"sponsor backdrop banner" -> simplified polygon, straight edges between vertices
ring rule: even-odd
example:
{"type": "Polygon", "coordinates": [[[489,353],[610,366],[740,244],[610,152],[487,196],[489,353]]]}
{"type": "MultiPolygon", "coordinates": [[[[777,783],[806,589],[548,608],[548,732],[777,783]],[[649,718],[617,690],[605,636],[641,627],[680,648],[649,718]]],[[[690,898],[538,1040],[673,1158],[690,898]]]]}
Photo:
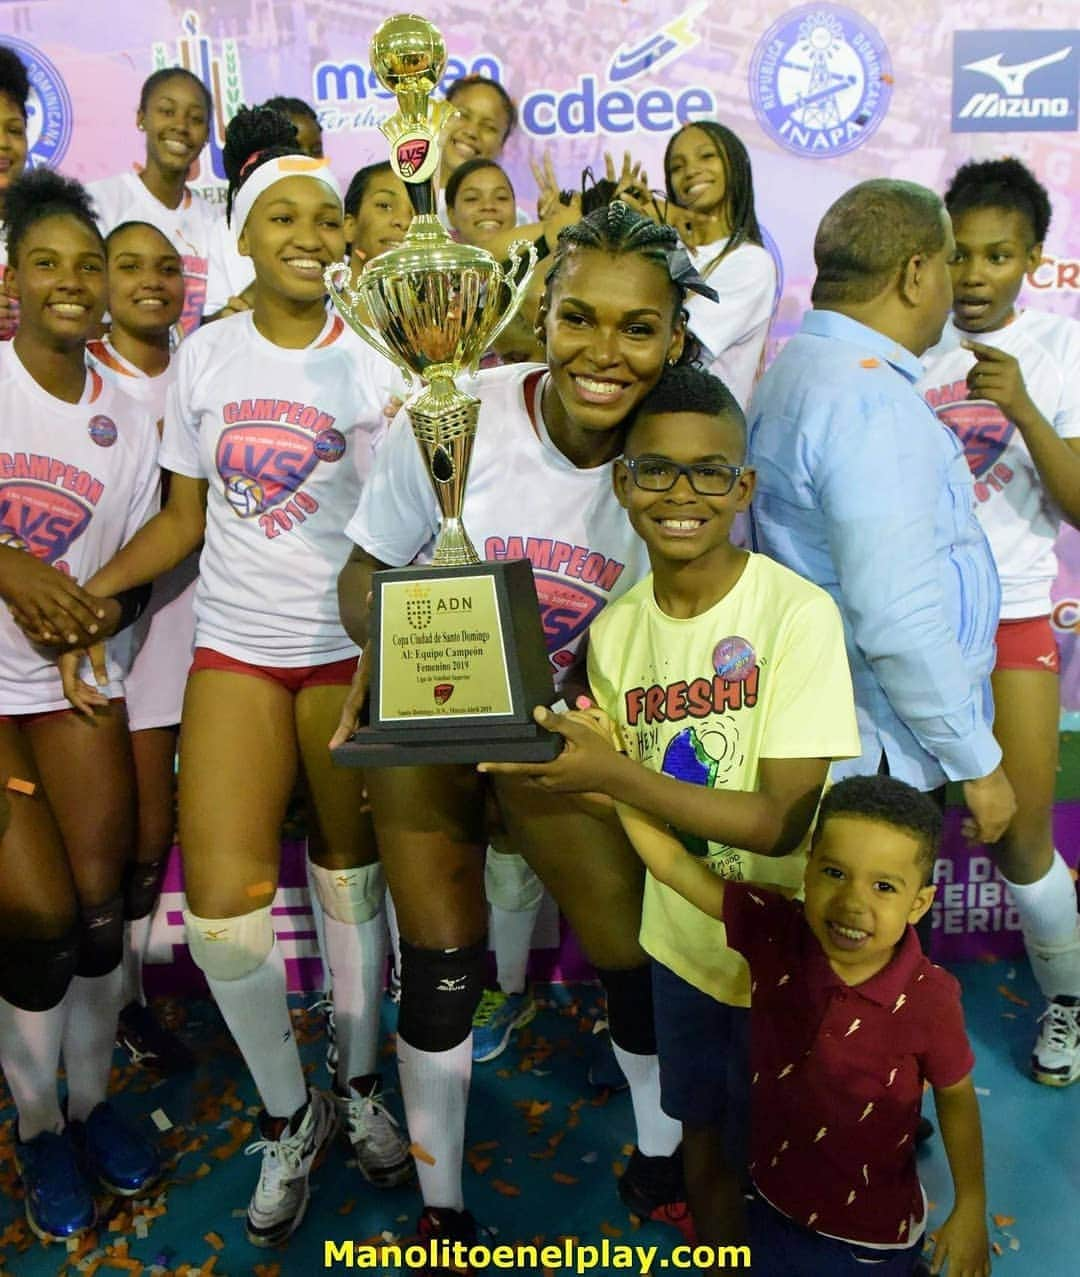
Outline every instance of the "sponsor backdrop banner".
{"type": "MultiPolygon", "coordinates": [[[[521,122],[504,155],[522,207],[532,207],[535,192],[528,165],[550,151],[564,187],[577,187],[587,166],[602,175],[604,152],[630,150],[645,162],[652,186],[661,187],[664,144],[681,122],[716,117],[741,134],[752,156],[760,216],[783,279],[772,335],[772,349],[791,335],[809,301],[812,233],[824,209],[849,185],[872,176],[906,177],[940,189],[963,160],[1013,154],[1031,165],[1051,191],[1055,213],[1043,263],[1030,279],[1025,304],[1080,317],[1080,140],[1077,133],[1080,13],[1076,0],[1043,0],[1030,15],[1009,0],[865,0],[856,7],[749,0],[735,7],[698,0],[659,7],[649,0],[504,0],[497,9],[468,0],[429,0],[418,7],[443,30],[450,58],[443,86],[468,73],[499,78],[519,104],[521,122]]],[[[67,0],[42,0],[0,9],[0,39],[16,47],[28,65],[33,91],[30,126],[31,159],[90,181],[138,165],[143,145],[134,120],[140,84],[154,68],[179,63],[198,73],[214,94],[216,122],[191,181],[210,200],[224,200],[221,148],[225,124],[238,107],[283,92],[313,103],[324,128],[326,152],[344,184],[359,166],[387,155],[378,125],[394,107],[369,70],[368,42],[377,23],[400,7],[357,0],[227,0],[190,4],[153,0],[114,0],[105,22],[103,5],[67,0]]],[[[1063,701],[1066,725],[1080,725],[1080,533],[1063,533],[1053,621],[1065,658],[1063,701]]]]}

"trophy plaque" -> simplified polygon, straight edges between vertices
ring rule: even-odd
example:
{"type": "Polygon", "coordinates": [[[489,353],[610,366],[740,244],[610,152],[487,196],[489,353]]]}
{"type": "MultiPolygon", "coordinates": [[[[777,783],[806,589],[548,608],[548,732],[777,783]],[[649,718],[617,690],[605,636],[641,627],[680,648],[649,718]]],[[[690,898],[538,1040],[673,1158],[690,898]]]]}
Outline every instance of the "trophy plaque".
{"type": "Polygon", "coordinates": [[[460,519],[481,401],[457,388],[456,377],[475,370],[482,355],[513,317],[537,259],[532,244],[515,243],[504,266],[485,250],[454,242],[436,216],[435,181],[440,159],[439,136],[454,108],[431,100],[447,62],[443,38],[429,21],[411,14],[386,19],[371,39],[371,65],[382,85],[396,96],[399,111],[379,127],[390,143],[390,164],[408,190],[415,214],[403,242],[369,261],[355,281],[346,262],[328,267],[325,280],[334,306],[356,332],[411,377],[427,384],[404,404],[441,512],[432,565],[391,569],[374,574],[369,643],[372,653],[367,719],[349,741],[334,751],[335,761],[344,766],[382,766],[552,759],[562,741],[533,722],[533,707],[556,700],[531,567],[527,560],[482,562],[460,519]]]}

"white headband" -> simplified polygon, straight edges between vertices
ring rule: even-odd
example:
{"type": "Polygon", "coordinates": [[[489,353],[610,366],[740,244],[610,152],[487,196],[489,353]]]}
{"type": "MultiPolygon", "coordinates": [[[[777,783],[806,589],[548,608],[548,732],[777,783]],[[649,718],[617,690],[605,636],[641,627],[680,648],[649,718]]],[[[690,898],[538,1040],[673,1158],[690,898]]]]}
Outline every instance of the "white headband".
{"type": "Polygon", "coordinates": [[[325,159],[317,159],[297,154],[276,157],[258,166],[245,181],[236,194],[232,211],[232,225],[238,237],[242,231],[255,202],[265,191],[278,182],[290,177],[305,176],[320,182],[330,191],[339,205],[344,202],[339,184],[325,159]]]}

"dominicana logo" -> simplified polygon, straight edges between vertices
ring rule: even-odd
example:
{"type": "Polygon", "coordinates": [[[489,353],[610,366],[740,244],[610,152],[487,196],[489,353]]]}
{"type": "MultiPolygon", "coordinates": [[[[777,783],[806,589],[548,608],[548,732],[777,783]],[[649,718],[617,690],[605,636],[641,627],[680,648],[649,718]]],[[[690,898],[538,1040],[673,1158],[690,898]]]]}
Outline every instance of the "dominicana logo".
{"type": "Polygon", "coordinates": [[[750,67],[750,96],[758,121],[766,132],[789,151],[813,158],[826,158],[843,154],[857,148],[874,132],[886,114],[891,98],[892,74],[888,52],[879,33],[866,19],[846,8],[831,4],[807,5],[788,12],[767,31],[755,48],[750,67]]]}
{"type": "Polygon", "coordinates": [[[227,38],[220,40],[220,53],[214,54],[212,40],[201,34],[200,17],[195,11],[189,10],[183,16],[181,27],[183,33],[172,50],[164,41],[152,45],[152,70],[180,66],[197,76],[207,88],[213,101],[213,112],[207,150],[209,155],[211,174],[203,172],[203,156],[196,160],[189,180],[192,184],[213,179],[223,182],[227,180],[222,157],[226,126],[243,104],[244,96],[239,48],[235,39],[227,38]]]}
{"type": "Polygon", "coordinates": [[[30,91],[27,107],[27,169],[59,165],[67,150],[72,136],[73,107],[66,85],[53,63],[31,44],[6,34],[3,42],[16,51],[27,69],[30,91]]]}

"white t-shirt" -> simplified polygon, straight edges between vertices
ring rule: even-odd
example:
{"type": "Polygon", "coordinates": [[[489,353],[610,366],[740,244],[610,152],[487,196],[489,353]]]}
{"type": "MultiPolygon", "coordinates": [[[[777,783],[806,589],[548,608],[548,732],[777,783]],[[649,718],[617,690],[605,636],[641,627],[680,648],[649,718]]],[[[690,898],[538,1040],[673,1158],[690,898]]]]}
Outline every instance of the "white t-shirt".
{"type": "MultiPolygon", "coordinates": [[[[691,292],[686,303],[690,329],[705,348],[705,360],[710,372],[724,381],[745,412],[757,376],[774,307],[777,280],[775,263],[767,250],[755,244],[744,243],[719,262],[707,277],[707,281],[719,294],[718,303],[691,292]]],[[[727,241],[726,237],[691,251],[692,261],[701,273],[722,252],[727,241]]]]}
{"type": "Polygon", "coordinates": [[[231,297],[239,295],[254,281],[255,273],[252,258],[241,255],[237,246],[237,235],[234,228],[229,226],[223,214],[215,222],[210,235],[209,269],[204,312],[207,316],[214,316],[226,305],[231,297]]]}
{"type": "MultiPolygon", "coordinates": [[[[29,552],[83,583],[118,552],[158,507],[157,429],[149,412],[89,369],[82,401],[74,405],[53,397],[32,378],[10,343],[0,348],[0,540],[5,545],[29,552]]],[[[26,714],[68,708],[53,655],[32,645],[18,630],[6,609],[0,609],[0,714],[26,714]]],[[[108,650],[109,696],[121,696],[122,671],[110,644],[108,650]]]]}
{"type": "MultiPolygon", "coordinates": [[[[120,650],[126,639],[129,649],[124,683],[130,729],[136,731],[179,724],[194,638],[194,595],[199,556],[197,551],[154,582],[150,603],[135,624],[117,637],[120,650]]],[[[175,376],[175,360],[161,374],[150,377],[118,353],[108,338],[88,343],[87,352],[91,364],[105,379],[146,407],[161,430],[168,387],[175,376]]]]}
{"type": "Polygon", "coordinates": [[[1043,486],[1022,435],[994,403],[969,399],[966,377],[976,358],[959,344],[967,338],[1006,351],[1018,360],[1029,395],[1041,414],[1063,439],[1080,438],[1080,321],[1062,315],[1026,310],[1007,326],[990,333],[965,334],[949,322],[940,342],[922,357],[926,372],[917,386],[941,420],[958,434],[973,474],[977,511],[995,556],[1002,587],[1002,620],[1044,616],[1051,611],[1049,592],[1058,571],[1053,547],[1062,517],[1043,486]]]}
{"type": "Polygon", "coordinates": [[[358,653],[339,621],[336,579],[352,548],[344,525],[354,509],[386,420],[381,410],[397,386],[399,374],[330,313],[322,333],[305,349],[284,349],[269,342],[255,328],[252,312],[243,312],[203,328],[182,344],[175,358],[178,373],[168,395],[161,465],[174,473],[209,480],[206,533],[196,594],[196,643],[249,663],[291,668],[329,663],[358,653]]]}
{"type": "MultiPolygon", "coordinates": [[[[518,364],[484,371],[461,387],[481,400],[478,427],[462,514],[463,523],[479,554],[486,560],[528,558],[532,563],[548,650],[556,680],[573,665],[587,628],[606,603],[632,587],[648,570],[647,552],[612,493],[611,464],[580,470],[550,441],[539,408],[543,366],[518,364]],[[533,427],[526,396],[533,408],[538,428],[533,427]]],[[[440,525],[438,508],[423,459],[403,411],[394,421],[346,532],[350,539],[378,560],[396,567],[410,564],[440,525]]]]}
{"type": "Polygon", "coordinates": [[[180,205],[174,210],[161,203],[146,187],[138,175],[128,172],[91,183],[86,188],[94,201],[101,232],[107,236],[116,226],[129,221],[142,221],[157,227],[173,244],[180,255],[185,283],[185,303],[180,323],[186,335],[192,332],[200,325],[206,296],[212,228],[219,219],[219,213],[200,196],[186,187],[180,205]]]}

